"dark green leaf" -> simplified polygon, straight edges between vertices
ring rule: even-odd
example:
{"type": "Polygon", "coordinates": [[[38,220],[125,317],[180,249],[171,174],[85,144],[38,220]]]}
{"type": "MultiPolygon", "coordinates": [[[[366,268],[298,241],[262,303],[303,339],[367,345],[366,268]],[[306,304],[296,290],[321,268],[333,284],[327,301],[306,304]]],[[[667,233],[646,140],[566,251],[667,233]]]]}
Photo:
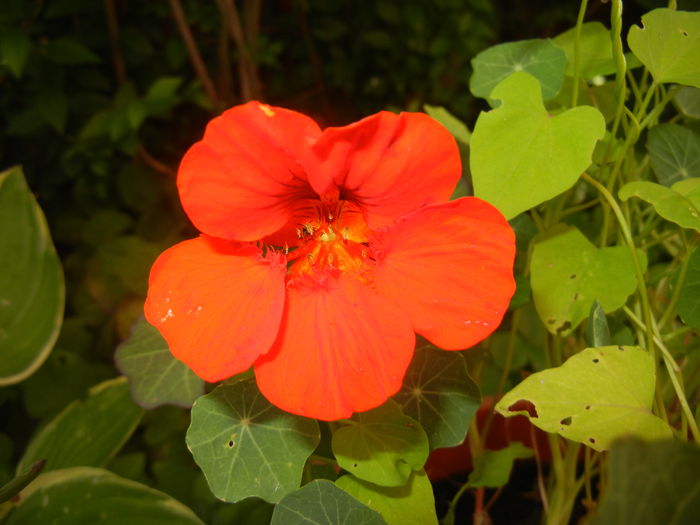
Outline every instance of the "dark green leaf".
{"type": "Polygon", "coordinates": [[[99,57],[93,52],[77,40],[69,37],[64,37],[49,42],[47,49],[47,57],[56,63],[70,65],[87,64],[100,62],[99,57]]]}
{"type": "Polygon", "coordinates": [[[0,269],[0,362],[0,385],[17,383],[32,374],[47,358],[58,336],[63,316],[65,291],[63,272],[49,233],[45,218],[28,187],[20,168],[13,168],[0,174],[0,269]]]}
{"type": "Polygon", "coordinates": [[[102,523],[115,525],[127,523],[131,525],[203,525],[202,521],[189,509],[169,496],[139,483],[121,478],[103,469],[87,467],[75,467],[42,474],[28,487],[23,491],[18,504],[2,525],[41,524],[64,525],[92,525],[102,523]]]}
{"type": "Polygon", "coordinates": [[[19,28],[3,26],[0,35],[0,59],[10,70],[17,78],[21,78],[31,47],[31,42],[24,31],[19,28]]]}
{"type": "Polygon", "coordinates": [[[325,480],[316,480],[306,485],[302,488],[284,497],[276,506],[272,518],[271,525],[381,525],[386,523],[378,513],[358,501],[347,493],[330,482],[325,480]]]}
{"type": "Polygon", "coordinates": [[[692,525],[700,522],[700,449],[697,445],[676,441],[646,442],[636,439],[625,439],[613,444],[608,457],[608,484],[601,501],[599,510],[591,521],[591,525],[615,525],[624,524],[647,525],[692,525]]]}
{"type": "Polygon", "coordinates": [[[667,187],[678,181],[691,177],[700,177],[700,137],[688,128],[675,124],[667,123],[652,128],[649,132],[646,148],[649,154],[652,167],[660,183],[667,187]]]}
{"type": "Polygon", "coordinates": [[[611,337],[605,312],[600,304],[597,300],[593,302],[590,310],[585,334],[587,343],[591,347],[596,347],[607,346],[611,344],[611,337]]]}
{"type": "Polygon", "coordinates": [[[166,342],[155,328],[142,317],[134,326],[131,336],[116,349],[115,359],[118,367],[123,374],[128,377],[133,398],[138,404],[147,409],[151,409],[164,404],[172,404],[189,408],[195,400],[204,393],[204,381],[200,379],[182,362],[173,357],[166,342]]]}
{"type": "Polygon", "coordinates": [[[696,248],[690,256],[686,275],[679,296],[677,306],[678,313],[686,324],[696,329],[700,329],[700,248],[696,248]]]}
{"type": "Polygon", "coordinates": [[[68,114],[68,101],[64,93],[54,90],[47,89],[40,92],[34,105],[47,123],[57,132],[62,133],[64,130],[68,114]]]}
{"type": "Polygon", "coordinates": [[[463,441],[470,422],[480,405],[481,397],[478,387],[470,377],[463,356],[457,352],[449,352],[427,346],[417,350],[404,379],[402,390],[394,398],[402,405],[404,413],[418,421],[427,434],[431,449],[456,446],[463,441]]]}
{"type": "Polygon", "coordinates": [[[700,88],[687,86],[684,86],[679,89],[674,98],[675,101],[681,111],[686,116],[695,119],[700,119],[700,88]]]}
{"type": "Polygon", "coordinates": [[[354,422],[335,431],[332,438],[332,449],[340,467],[360,478],[382,486],[399,486],[405,484],[413,470],[421,469],[427,459],[429,450],[428,439],[424,431],[416,421],[402,413],[401,408],[394,401],[390,400],[383,405],[372,410],[354,415],[354,422]]]}
{"type": "Polygon", "coordinates": [[[269,403],[259,392],[254,381],[249,379],[220,385],[211,393],[198,399],[192,409],[192,421],[186,437],[187,443],[198,465],[202,468],[213,493],[222,500],[235,502],[250,496],[256,496],[271,502],[278,502],[286,495],[299,487],[305,461],[320,442],[320,433],[316,421],[286,413],[269,403]]]}
{"type": "Polygon", "coordinates": [[[129,395],[126,378],[121,377],[101,383],[93,388],[85,401],[75,400],[36,434],[28,445],[27,449],[18,466],[18,473],[39,459],[47,459],[46,471],[75,466],[103,466],[118,452],[137,426],[141,418],[143,411],[133,403],[129,395]]]}
{"type": "Polygon", "coordinates": [[[512,74],[521,71],[525,71],[533,76],[538,80],[541,87],[542,99],[547,100],[553,98],[560,89],[563,81],[566,62],[566,54],[548,39],[534,39],[500,44],[489,48],[482,52],[472,59],[473,72],[469,85],[471,92],[477,97],[488,98],[495,87],[503,80],[512,74]]]}

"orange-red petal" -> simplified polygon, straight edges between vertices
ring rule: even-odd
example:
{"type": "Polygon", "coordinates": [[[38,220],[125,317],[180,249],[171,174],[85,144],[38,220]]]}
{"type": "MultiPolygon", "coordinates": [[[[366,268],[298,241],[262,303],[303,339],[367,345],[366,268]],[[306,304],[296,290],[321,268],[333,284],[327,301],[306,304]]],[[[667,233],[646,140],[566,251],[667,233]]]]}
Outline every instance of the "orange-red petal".
{"type": "Polygon", "coordinates": [[[144,309],[147,320],[161,332],[174,356],[185,363],[201,378],[211,382],[219,381],[248,369],[259,356],[269,350],[276,337],[284,308],[285,295],[284,278],[286,267],[284,260],[275,254],[266,258],[262,257],[258,248],[204,236],[178,243],[161,254],[151,269],[148,294],[144,309]]]}
{"type": "Polygon", "coordinates": [[[334,420],[348,417],[354,412],[365,411],[381,404],[398,390],[413,353],[415,337],[407,317],[401,310],[375,293],[369,287],[352,276],[329,277],[323,284],[308,282],[289,287],[287,293],[287,304],[279,336],[270,352],[256,361],[255,370],[258,385],[261,391],[273,404],[291,413],[323,420],[334,420]]]}
{"type": "Polygon", "coordinates": [[[401,219],[372,245],[376,257],[375,282],[378,292],[400,306],[409,316],[415,330],[441,348],[451,350],[467,348],[488,336],[500,323],[515,289],[513,266],[515,251],[514,233],[505,219],[495,207],[477,198],[468,197],[422,209],[401,219]]]}
{"type": "Polygon", "coordinates": [[[402,113],[398,115],[387,112],[381,112],[348,126],[325,129],[304,160],[310,182],[317,193],[324,194],[335,185],[341,189],[342,198],[353,200],[360,206],[370,229],[382,228],[391,224],[398,218],[425,205],[446,201],[450,196],[461,174],[461,161],[455,140],[445,128],[428,116],[420,113],[402,113]]]}
{"type": "Polygon", "coordinates": [[[177,182],[183,208],[192,222],[199,230],[212,236],[241,241],[255,241],[275,232],[285,225],[295,213],[296,207],[307,198],[315,196],[300,165],[300,158],[322,132],[313,120],[297,112],[253,102],[228,110],[208,124],[203,139],[192,146],[183,158],[179,169],[177,182]]]}

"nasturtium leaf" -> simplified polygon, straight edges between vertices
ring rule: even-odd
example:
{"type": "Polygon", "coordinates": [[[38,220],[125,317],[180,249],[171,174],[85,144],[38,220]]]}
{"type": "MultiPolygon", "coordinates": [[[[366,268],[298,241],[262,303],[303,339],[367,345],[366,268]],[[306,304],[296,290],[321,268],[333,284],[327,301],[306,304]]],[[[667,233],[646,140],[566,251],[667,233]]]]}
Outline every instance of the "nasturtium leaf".
{"type": "Polygon", "coordinates": [[[18,472],[23,471],[39,459],[47,459],[45,470],[53,470],[76,466],[104,466],[120,449],[133,432],[141,419],[143,412],[131,399],[126,378],[121,377],[104,382],[92,388],[85,400],[75,400],[37,433],[30,442],[17,468],[18,472]]]}
{"type": "Polygon", "coordinates": [[[679,296],[677,306],[678,313],[686,324],[696,329],[700,329],[700,248],[696,248],[690,256],[686,274],[679,296]]]}
{"type": "Polygon", "coordinates": [[[506,43],[496,45],[481,52],[472,59],[473,72],[469,84],[470,90],[475,96],[483,98],[500,98],[492,94],[492,90],[502,81],[513,73],[524,71],[530,74],[538,80],[541,87],[541,96],[546,100],[553,98],[559,91],[563,81],[566,64],[566,57],[563,51],[552,43],[550,39],[532,39],[506,43]]]}
{"type": "Polygon", "coordinates": [[[400,406],[390,399],[381,406],[369,411],[356,414],[350,424],[335,431],[332,438],[332,449],[339,466],[361,479],[383,486],[397,486],[404,485],[414,470],[421,469],[427,459],[429,451],[428,437],[418,422],[402,413],[400,406]]]}
{"type": "Polygon", "coordinates": [[[187,445],[204,474],[214,495],[225,501],[235,502],[250,496],[255,496],[275,503],[300,486],[303,468],[306,460],[319,443],[320,435],[317,421],[289,414],[270,404],[260,393],[253,379],[246,379],[220,385],[210,393],[200,398],[194,403],[191,414],[192,420],[186,436],[187,445]]]}
{"type": "Polygon", "coordinates": [[[24,70],[29,53],[31,49],[31,42],[26,33],[19,27],[12,27],[5,25],[0,36],[0,62],[8,67],[15,77],[20,78],[24,70]]]}
{"type": "Polygon", "coordinates": [[[604,136],[605,122],[601,112],[590,106],[579,106],[554,116],[548,114],[544,107],[537,80],[526,72],[510,75],[494,89],[490,96],[502,100],[502,105],[479,116],[472,135],[470,163],[475,195],[492,203],[509,219],[561,193],[571,187],[590,164],[595,142],[604,136]]]}
{"type": "Polygon", "coordinates": [[[500,400],[496,406],[496,411],[507,417],[519,414],[525,415],[536,426],[548,432],[557,433],[568,439],[583,443],[598,451],[607,450],[614,439],[627,434],[652,439],[672,438],[673,433],[670,426],[651,412],[655,386],[655,366],[651,355],[638,347],[609,346],[596,348],[587,348],[568,359],[562,366],[535,373],[529,376],[500,400]]]}
{"type": "Polygon", "coordinates": [[[0,362],[0,386],[20,382],[33,373],[47,358],[58,336],[63,316],[65,292],[63,272],[49,233],[45,218],[27,185],[20,168],[16,167],[0,173],[0,269],[0,362]]]}
{"type": "MultiPolygon", "coordinates": [[[[567,336],[588,316],[593,303],[597,300],[605,312],[611,312],[623,306],[630,294],[634,292],[637,285],[632,258],[627,248],[622,246],[597,248],[577,228],[568,228],[535,244],[530,264],[532,292],[536,309],[546,328],[553,334],[567,336]]],[[[646,258],[639,252],[641,263],[646,266],[646,258]]]]}
{"type": "Polygon", "coordinates": [[[204,394],[204,381],[199,378],[183,363],[172,356],[165,341],[157,330],[141,317],[133,327],[131,336],[116,349],[115,359],[119,370],[128,378],[134,400],[144,408],[149,409],[165,404],[172,404],[189,408],[197,398],[204,394]]]}
{"type": "Polygon", "coordinates": [[[465,358],[459,353],[441,351],[429,345],[417,350],[405,376],[402,390],[393,397],[402,405],[404,414],[416,420],[427,434],[431,450],[438,448],[451,447],[458,445],[463,441],[470,423],[481,403],[481,396],[478,387],[468,374],[465,358]]]}
{"type": "Polygon", "coordinates": [[[674,183],[670,188],[647,181],[635,181],[625,184],[619,191],[618,195],[624,202],[632,197],[637,197],[651,204],[660,216],[682,227],[700,231],[700,178],[689,178],[674,183]]]}
{"type": "Polygon", "coordinates": [[[700,177],[700,137],[688,128],[676,124],[666,123],[652,128],[649,132],[646,147],[649,154],[652,167],[660,183],[667,187],[678,181],[690,177],[700,177]]]}
{"type": "Polygon", "coordinates": [[[596,299],[591,306],[588,318],[588,323],[586,327],[585,338],[590,347],[599,347],[611,345],[611,336],[605,312],[599,302],[596,299]]]}
{"type": "Polygon", "coordinates": [[[275,507],[270,525],[382,525],[386,523],[378,512],[361,503],[346,492],[329,481],[325,480],[315,480],[300,489],[285,496],[275,507]]]}
{"type": "Polygon", "coordinates": [[[627,439],[614,442],[608,456],[608,483],[596,514],[590,522],[591,525],[615,525],[624,524],[647,525],[688,525],[700,523],[700,448],[696,445],[675,440],[648,443],[638,439],[627,439]]]}
{"type": "Polygon", "coordinates": [[[193,511],[166,494],[136,482],[122,478],[106,470],[88,467],[75,467],[49,472],[41,475],[22,492],[18,503],[4,521],[2,525],[17,525],[29,523],[39,523],[57,525],[80,525],[109,524],[152,525],[157,524],[180,525],[204,525],[193,511]]]}
{"type": "Polygon", "coordinates": [[[649,70],[657,83],[675,83],[692,86],[700,87],[700,21],[700,12],[689,12],[663,8],[658,8],[642,16],[642,27],[631,26],[627,39],[630,49],[649,70]]]}
{"type": "Polygon", "coordinates": [[[470,487],[490,487],[494,488],[504,486],[509,480],[514,461],[517,459],[524,459],[533,456],[533,450],[527,447],[520,442],[514,441],[504,448],[497,450],[486,450],[474,460],[474,470],[470,473],[467,483],[470,487]]]}
{"type": "Polygon", "coordinates": [[[388,525],[438,525],[432,486],[425,472],[421,470],[412,474],[405,485],[397,487],[382,487],[360,479],[351,475],[344,475],[336,481],[336,485],[364,504],[380,513],[388,525]]]}
{"type": "Polygon", "coordinates": [[[675,102],[682,113],[689,118],[700,119],[700,88],[688,86],[684,86],[679,89],[674,98],[675,102]]]}
{"type": "Polygon", "coordinates": [[[426,104],[423,107],[426,113],[446,128],[458,142],[464,145],[468,145],[471,138],[471,133],[465,123],[450,113],[448,110],[441,106],[434,106],[426,104]]]}
{"type": "MultiPolygon", "coordinates": [[[[579,76],[583,78],[591,78],[601,75],[608,75],[615,72],[616,68],[613,56],[611,35],[609,30],[600,22],[586,22],[581,27],[579,46],[580,51],[579,62],[579,76]]],[[[575,40],[576,28],[571,28],[553,39],[554,43],[564,51],[567,59],[566,74],[570,76],[574,75],[575,47],[575,40]]]]}

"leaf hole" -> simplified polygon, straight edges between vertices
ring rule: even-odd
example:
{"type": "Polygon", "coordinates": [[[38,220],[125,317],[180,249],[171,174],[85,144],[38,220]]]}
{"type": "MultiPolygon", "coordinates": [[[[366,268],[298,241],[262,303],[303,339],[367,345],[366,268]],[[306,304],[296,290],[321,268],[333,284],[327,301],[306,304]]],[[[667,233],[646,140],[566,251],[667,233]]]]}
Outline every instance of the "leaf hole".
{"type": "Polygon", "coordinates": [[[234,443],[231,439],[228,443],[228,447],[231,448],[233,448],[234,444],[234,443]]]}
{"type": "Polygon", "coordinates": [[[571,425],[572,421],[572,417],[570,416],[568,416],[561,420],[560,423],[562,425],[567,426],[571,425]]]}
{"type": "Polygon", "coordinates": [[[620,345],[617,346],[618,350],[623,351],[625,351],[624,347],[620,345]]]}
{"type": "Polygon", "coordinates": [[[592,359],[593,364],[594,363],[598,363],[600,360],[597,358],[593,358],[595,359],[592,359]]]}
{"type": "Polygon", "coordinates": [[[688,32],[684,30],[682,30],[681,33],[684,37],[687,37],[688,36],[688,32]]]}
{"type": "Polygon", "coordinates": [[[509,411],[524,411],[528,413],[529,417],[533,418],[537,418],[538,414],[535,405],[531,402],[527,400],[521,399],[510,405],[508,408],[509,411]]]}
{"type": "Polygon", "coordinates": [[[353,467],[357,468],[355,467],[358,467],[358,465],[359,464],[355,463],[354,462],[353,467]]]}
{"type": "Polygon", "coordinates": [[[592,438],[588,438],[588,440],[591,444],[595,444],[596,442],[596,440],[595,439],[591,437],[592,438]]]}
{"type": "Polygon", "coordinates": [[[577,276],[576,274],[572,274],[568,277],[571,279],[575,279],[577,276]]]}
{"type": "Polygon", "coordinates": [[[591,408],[591,406],[589,405],[585,405],[585,410],[590,410],[591,408]]]}
{"type": "Polygon", "coordinates": [[[578,298],[578,293],[575,293],[572,299],[574,301],[576,301],[578,298]]]}

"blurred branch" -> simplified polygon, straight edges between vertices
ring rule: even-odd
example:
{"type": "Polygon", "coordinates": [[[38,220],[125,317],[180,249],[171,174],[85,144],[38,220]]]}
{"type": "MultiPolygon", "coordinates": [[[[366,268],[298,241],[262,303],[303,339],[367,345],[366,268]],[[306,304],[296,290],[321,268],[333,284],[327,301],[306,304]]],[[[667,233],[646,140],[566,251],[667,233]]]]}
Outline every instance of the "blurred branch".
{"type": "MultiPolygon", "coordinates": [[[[252,58],[250,51],[251,47],[244,34],[240,18],[236,7],[235,0],[216,0],[223,17],[226,21],[229,32],[236,46],[239,55],[238,65],[241,87],[241,96],[244,101],[260,99],[262,95],[256,65],[252,58]]],[[[246,20],[249,30],[247,37],[257,39],[259,24],[260,9],[259,0],[252,0],[249,4],[255,4],[247,9],[253,19],[246,20]]]]}
{"type": "Polygon", "coordinates": [[[110,37],[114,66],[117,82],[121,85],[127,82],[127,78],[125,62],[122,54],[119,39],[119,31],[118,20],[114,0],[105,0],[105,10],[110,37]]]}
{"type": "Polygon", "coordinates": [[[218,85],[220,96],[225,103],[233,99],[232,86],[232,79],[230,65],[229,40],[228,33],[228,23],[222,15],[221,20],[221,26],[219,34],[218,49],[218,70],[219,74],[218,85]]]}
{"type": "Polygon", "coordinates": [[[186,20],[185,15],[179,0],[169,0],[171,10],[179,30],[187,48],[192,64],[198,77],[202,83],[205,91],[208,97],[215,106],[217,105],[218,97],[213,83],[199,52],[198,48],[186,20]]]}
{"type": "Polygon", "coordinates": [[[176,170],[161,161],[152,156],[141,144],[138,148],[137,152],[140,158],[151,168],[155,171],[163,174],[169,177],[176,178],[176,170]]]}

